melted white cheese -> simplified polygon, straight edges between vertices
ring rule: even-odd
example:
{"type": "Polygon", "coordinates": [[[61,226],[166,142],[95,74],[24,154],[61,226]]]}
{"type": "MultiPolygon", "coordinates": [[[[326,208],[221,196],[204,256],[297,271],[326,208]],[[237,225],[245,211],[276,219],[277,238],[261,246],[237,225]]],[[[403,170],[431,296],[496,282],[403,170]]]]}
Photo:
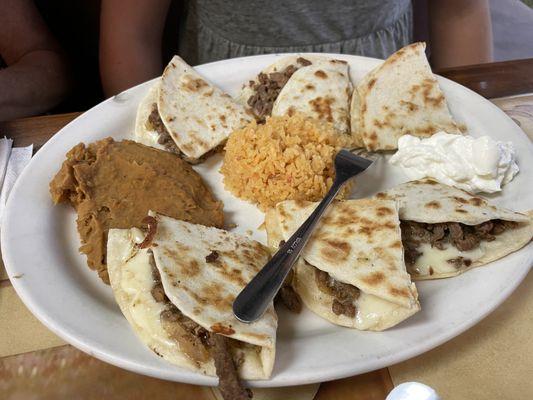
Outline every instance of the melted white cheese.
{"type": "Polygon", "coordinates": [[[394,325],[406,318],[406,316],[412,313],[405,308],[376,296],[361,292],[356,302],[356,306],[355,327],[362,330],[382,330],[394,325]]]}
{"type": "Polygon", "coordinates": [[[516,160],[515,151],[511,142],[498,142],[487,136],[476,138],[469,136],[449,134],[441,131],[428,138],[420,138],[409,135],[402,136],[398,142],[398,151],[391,158],[389,162],[394,165],[400,166],[406,175],[412,180],[421,179],[425,177],[433,178],[441,183],[459,188],[472,193],[484,192],[492,193],[501,191],[501,187],[512,180],[519,170],[516,160]]]}
{"type": "Polygon", "coordinates": [[[422,254],[416,261],[414,266],[409,267],[409,272],[413,273],[416,275],[427,276],[454,273],[458,271],[458,268],[452,263],[447,261],[459,257],[471,260],[473,262],[481,258],[485,254],[482,245],[470,251],[460,251],[455,247],[450,245],[442,250],[432,246],[428,243],[422,243],[418,249],[422,254]]]}
{"type": "MultiPolygon", "coordinates": [[[[149,253],[145,250],[140,250],[137,254],[130,258],[122,267],[120,285],[121,290],[127,295],[128,301],[128,310],[133,323],[143,330],[155,340],[168,346],[177,346],[176,342],[170,340],[163,328],[160,321],[160,314],[165,308],[164,303],[160,303],[156,302],[151,293],[154,283],[149,258],[149,253]]],[[[143,238],[142,231],[140,235],[135,235],[135,242],[143,238]]]]}

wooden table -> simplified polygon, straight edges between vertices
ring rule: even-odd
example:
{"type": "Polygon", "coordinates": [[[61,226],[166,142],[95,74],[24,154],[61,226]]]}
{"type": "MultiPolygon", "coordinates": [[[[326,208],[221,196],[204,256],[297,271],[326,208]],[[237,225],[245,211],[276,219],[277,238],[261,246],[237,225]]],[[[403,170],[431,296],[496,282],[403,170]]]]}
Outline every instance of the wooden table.
{"type": "MultiPolygon", "coordinates": [[[[32,388],[44,398],[56,398],[60,395],[57,390],[58,384],[72,386],[75,381],[73,376],[66,372],[65,365],[71,363],[79,368],[85,368],[83,388],[87,389],[92,383],[86,380],[93,378],[93,385],[100,385],[104,379],[109,384],[112,378],[114,384],[107,387],[108,391],[99,393],[107,399],[130,398],[153,398],[157,392],[157,398],[202,399],[216,399],[215,394],[209,389],[182,384],[162,381],[137,375],[103,363],[84,354],[68,345],[7,357],[0,360],[0,391],[2,391],[2,381],[20,382],[19,389],[23,392],[8,392],[12,393],[27,393],[28,387],[32,388]],[[32,365],[43,360],[50,360],[47,378],[35,384],[35,374],[32,375],[32,365]],[[16,374],[12,372],[29,365],[31,372],[16,374]]],[[[487,97],[498,97],[529,92],[533,92],[533,59],[464,67],[439,71],[439,73],[464,85],[487,97]]],[[[314,398],[318,400],[333,399],[352,399],[363,400],[384,399],[394,386],[388,368],[354,377],[322,384],[314,398]]],[[[34,117],[5,122],[0,122],[0,134],[14,139],[14,146],[25,146],[33,143],[36,151],[55,133],[81,113],[66,114],[34,117]]],[[[0,283],[0,287],[10,286],[10,282],[4,278],[0,283]]],[[[81,394],[79,385],[73,388],[71,393],[81,394]]],[[[80,398],[101,398],[95,393],[80,398]]]]}

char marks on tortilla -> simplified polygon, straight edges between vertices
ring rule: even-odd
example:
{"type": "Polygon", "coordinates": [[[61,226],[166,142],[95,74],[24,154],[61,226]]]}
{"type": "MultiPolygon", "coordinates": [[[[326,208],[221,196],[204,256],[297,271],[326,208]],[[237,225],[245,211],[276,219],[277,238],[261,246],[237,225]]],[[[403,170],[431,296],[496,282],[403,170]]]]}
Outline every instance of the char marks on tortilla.
{"type": "MultiPolygon", "coordinates": [[[[312,265],[330,274],[342,282],[354,285],[364,292],[375,295],[393,303],[411,308],[416,301],[416,289],[412,290],[410,279],[403,264],[402,247],[397,245],[400,238],[399,222],[395,202],[386,200],[363,199],[336,202],[323,218],[302,254],[303,259],[312,265]]],[[[287,240],[290,236],[311,213],[318,203],[307,202],[285,201],[275,206],[282,239],[287,240]]]]}
{"type": "Polygon", "coordinates": [[[350,135],[349,114],[349,105],[352,88],[348,73],[348,64],[342,60],[324,59],[313,61],[313,64],[299,68],[284,86],[274,104],[272,115],[277,116],[299,112],[314,118],[331,123],[339,132],[350,135]]]}
{"type": "MultiPolygon", "coordinates": [[[[292,285],[306,306],[323,318],[335,324],[361,330],[379,331],[390,328],[417,312],[420,308],[416,288],[407,273],[404,265],[398,215],[395,202],[387,200],[362,199],[335,202],[319,224],[296,265],[292,285]]],[[[316,207],[317,203],[290,201],[285,201],[268,211],[265,218],[269,246],[276,247],[281,240],[287,240],[316,207]]]]}
{"type": "Polygon", "coordinates": [[[455,276],[472,268],[484,265],[503,257],[527,245],[533,237],[533,212],[520,213],[490,204],[488,200],[468,193],[459,189],[428,179],[404,183],[387,191],[378,193],[375,198],[394,200],[398,202],[400,218],[402,222],[402,237],[406,254],[406,260],[409,259],[408,268],[414,279],[434,279],[455,276]]]}
{"type": "Polygon", "coordinates": [[[389,57],[386,61],[366,75],[357,87],[358,98],[352,100],[352,114],[358,114],[359,130],[365,146],[368,150],[389,150],[396,149],[399,137],[405,134],[423,137],[428,137],[441,130],[451,133],[461,134],[449,111],[446,100],[430,67],[424,52],[426,44],[420,43],[415,43],[403,48],[389,57]]]}
{"type": "Polygon", "coordinates": [[[227,94],[217,87],[211,84],[178,56],[174,56],[163,73],[160,86],[157,105],[162,120],[171,136],[181,151],[189,158],[193,160],[197,159],[224,142],[232,131],[244,126],[253,119],[246,111],[244,107],[235,101],[227,94]]]}

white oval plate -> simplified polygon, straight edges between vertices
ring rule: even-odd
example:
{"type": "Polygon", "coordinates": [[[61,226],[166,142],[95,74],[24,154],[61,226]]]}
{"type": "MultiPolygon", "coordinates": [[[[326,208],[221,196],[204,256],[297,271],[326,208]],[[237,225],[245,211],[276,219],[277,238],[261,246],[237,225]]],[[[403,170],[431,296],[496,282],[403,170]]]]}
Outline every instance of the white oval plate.
{"type": "MultiPolygon", "coordinates": [[[[73,345],[102,360],[135,372],[165,379],[205,385],[216,385],[216,379],[175,367],[156,356],[139,341],[116,305],[110,287],[102,283],[78,252],[79,241],[75,226],[75,212],[66,205],[53,206],[48,190],[48,184],[60,167],[67,151],[79,142],[91,142],[111,136],[117,139],[128,138],[132,135],[137,105],[152,83],[147,82],[99,104],[63,128],[37,153],[17,182],[11,194],[3,220],[1,242],[6,268],[10,277],[21,276],[11,281],[19,296],[36,317],[55,333],[73,345]]],[[[252,386],[271,387],[311,383],[350,376],[394,364],[424,352],[452,338],[475,324],[508,297],[528,272],[533,258],[533,244],[499,261],[451,279],[417,283],[422,311],[396,327],[381,333],[362,332],[334,326],[307,311],[297,317],[281,311],[275,368],[270,380],[250,382],[252,386]]],[[[471,134],[475,136],[486,134],[500,140],[509,140],[514,143],[522,171],[493,201],[516,210],[527,210],[533,203],[532,187],[533,173],[526,167],[533,159],[532,145],[515,123],[493,104],[471,91],[446,79],[439,79],[455,118],[467,125],[471,134]]],[[[227,220],[239,224],[235,230],[242,233],[252,229],[257,240],[265,240],[264,232],[257,230],[264,217],[257,209],[224,191],[219,172],[220,155],[196,167],[224,203],[227,220]]],[[[275,60],[280,55],[265,55],[217,62],[197,67],[198,71],[231,94],[235,94],[243,82],[255,76],[262,68],[275,60]]],[[[367,195],[407,180],[399,170],[387,165],[382,158],[368,173],[358,178],[358,196],[367,195]]],[[[369,70],[378,64],[379,60],[343,55],[331,55],[349,61],[353,81],[357,82],[369,70]]]]}

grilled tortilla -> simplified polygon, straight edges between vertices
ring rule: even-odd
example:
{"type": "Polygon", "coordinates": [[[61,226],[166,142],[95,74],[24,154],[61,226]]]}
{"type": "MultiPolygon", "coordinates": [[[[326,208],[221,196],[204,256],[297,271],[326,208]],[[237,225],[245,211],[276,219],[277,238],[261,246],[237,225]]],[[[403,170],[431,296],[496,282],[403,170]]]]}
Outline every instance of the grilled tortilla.
{"type": "MultiPolygon", "coordinates": [[[[160,137],[165,134],[168,136],[166,129],[162,123],[159,127],[149,121],[152,110],[155,106],[157,114],[157,99],[160,83],[159,79],[149,90],[139,105],[137,109],[135,124],[135,141],[143,144],[149,146],[164,150],[168,150],[169,149],[160,143],[160,137]]],[[[177,148],[173,142],[172,142],[173,146],[177,148]]]]}
{"type": "Polygon", "coordinates": [[[487,200],[473,196],[462,190],[426,179],[406,183],[375,196],[380,199],[389,199],[398,201],[406,263],[409,271],[414,279],[435,279],[455,276],[477,266],[481,266],[510,254],[528,244],[533,236],[532,211],[524,214],[491,205],[487,200]]]}
{"type": "MultiPolygon", "coordinates": [[[[379,331],[392,327],[420,310],[417,291],[404,267],[398,215],[394,201],[364,199],[336,202],[319,224],[296,266],[292,284],[306,306],[320,316],[335,324],[357,329],[379,331]]],[[[312,212],[318,203],[285,201],[278,204],[266,214],[265,221],[269,246],[276,248],[281,240],[287,240],[312,212]]]]}
{"type": "Polygon", "coordinates": [[[217,355],[211,344],[217,334],[231,339],[227,344],[240,377],[246,379],[267,379],[271,374],[274,362],[277,318],[272,305],[261,319],[251,324],[244,324],[234,318],[232,311],[232,302],[245,285],[267,261],[269,256],[268,250],[257,242],[217,229],[189,223],[160,215],[152,214],[148,235],[138,229],[110,230],[108,242],[108,266],[111,284],[117,301],[123,313],[141,340],[157,354],[173,364],[210,375],[218,374],[222,384],[224,372],[215,367],[217,355]]]}
{"type": "Polygon", "coordinates": [[[423,137],[428,137],[441,130],[450,133],[461,133],[449,112],[445,97],[435,77],[432,72],[424,52],[425,48],[425,43],[414,43],[403,48],[395,53],[379,66],[367,74],[359,84],[356,91],[358,97],[352,97],[352,121],[355,114],[359,124],[355,133],[359,132],[366,148],[371,151],[397,149],[398,138],[405,134],[423,137]]]}
{"type": "Polygon", "coordinates": [[[192,163],[198,162],[206,154],[222,145],[232,131],[243,127],[254,118],[243,107],[220,89],[208,82],[178,56],[174,56],[165,69],[162,76],[151,89],[140,104],[137,115],[136,128],[136,135],[139,141],[181,154],[183,158],[192,163]]]}
{"type": "Polygon", "coordinates": [[[244,86],[239,97],[240,101],[249,106],[259,120],[263,120],[267,116],[282,116],[287,114],[291,115],[297,112],[331,123],[341,133],[350,135],[349,118],[349,104],[352,88],[348,72],[348,65],[345,61],[330,59],[324,57],[306,54],[299,56],[290,56],[281,58],[261,72],[257,78],[244,86]]]}

